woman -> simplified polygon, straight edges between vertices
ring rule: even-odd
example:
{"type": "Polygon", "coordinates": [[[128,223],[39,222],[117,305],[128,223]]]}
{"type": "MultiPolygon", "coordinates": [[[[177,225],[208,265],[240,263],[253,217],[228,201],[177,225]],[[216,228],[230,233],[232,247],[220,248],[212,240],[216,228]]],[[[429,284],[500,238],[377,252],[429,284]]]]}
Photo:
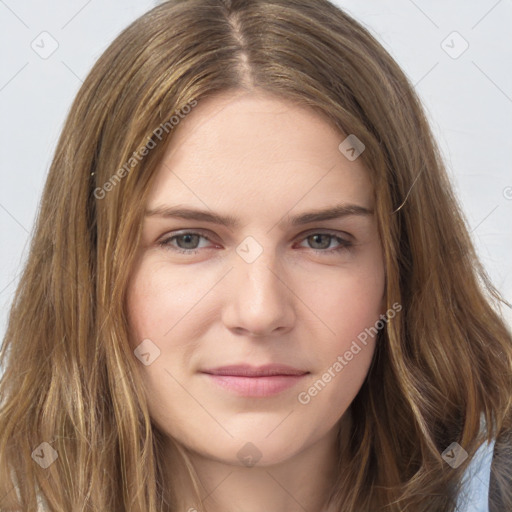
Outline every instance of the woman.
{"type": "Polygon", "coordinates": [[[510,455],[512,367],[512,337],[498,314],[499,297],[479,263],[419,101],[401,69],[363,27],[325,0],[274,0],[270,1],[172,0],[152,10],[127,28],[103,54],[80,90],[65,125],[47,181],[28,262],[15,298],[2,351],[0,433],[0,509],[10,510],[62,510],[133,511],[208,510],[436,511],[468,510],[466,479],[482,454],[494,454],[489,493],[489,511],[512,510],[510,455]]]}

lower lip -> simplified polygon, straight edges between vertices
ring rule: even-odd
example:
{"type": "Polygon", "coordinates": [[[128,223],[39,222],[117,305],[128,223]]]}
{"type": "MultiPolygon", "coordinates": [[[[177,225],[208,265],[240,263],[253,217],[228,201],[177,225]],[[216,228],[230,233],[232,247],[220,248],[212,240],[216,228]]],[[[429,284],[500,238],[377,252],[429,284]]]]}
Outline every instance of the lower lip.
{"type": "Polygon", "coordinates": [[[301,380],[308,374],[298,375],[280,375],[256,377],[227,376],[221,375],[205,374],[214,382],[221,387],[240,396],[251,397],[268,397],[279,393],[296,385],[301,380]]]}

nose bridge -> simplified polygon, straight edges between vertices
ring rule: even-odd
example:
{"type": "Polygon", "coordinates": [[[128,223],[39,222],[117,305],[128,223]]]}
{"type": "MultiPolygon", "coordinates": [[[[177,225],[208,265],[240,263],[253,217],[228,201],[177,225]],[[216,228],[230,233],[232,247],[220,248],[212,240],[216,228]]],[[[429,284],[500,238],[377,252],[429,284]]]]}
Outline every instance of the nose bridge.
{"type": "Polygon", "coordinates": [[[255,305],[263,302],[275,299],[276,295],[283,295],[282,285],[276,277],[276,272],[278,264],[276,252],[268,243],[265,247],[252,236],[248,236],[243,242],[239,244],[236,251],[238,256],[236,265],[239,269],[239,276],[242,281],[238,284],[249,294],[253,294],[252,301],[255,305]]]}
{"type": "Polygon", "coordinates": [[[283,273],[276,252],[269,244],[264,247],[256,238],[249,236],[237,246],[234,258],[234,270],[232,274],[233,284],[225,318],[226,324],[232,328],[241,328],[258,334],[267,334],[278,328],[289,327],[293,321],[293,307],[291,296],[288,289],[281,280],[283,273]]]}

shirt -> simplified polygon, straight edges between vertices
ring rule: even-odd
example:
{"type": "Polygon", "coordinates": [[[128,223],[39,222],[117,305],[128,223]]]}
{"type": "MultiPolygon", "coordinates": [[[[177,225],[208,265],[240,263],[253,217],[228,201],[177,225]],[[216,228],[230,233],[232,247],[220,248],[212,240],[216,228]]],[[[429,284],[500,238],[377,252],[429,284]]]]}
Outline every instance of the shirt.
{"type": "Polygon", "coordinates": [[[485,441],[476,452],[467,469],[463,477],[463,489],[458,498],[456,512],[489,512],[488,498],[489,494],[490,474],[495,440],[488,444],[485,441]]]}

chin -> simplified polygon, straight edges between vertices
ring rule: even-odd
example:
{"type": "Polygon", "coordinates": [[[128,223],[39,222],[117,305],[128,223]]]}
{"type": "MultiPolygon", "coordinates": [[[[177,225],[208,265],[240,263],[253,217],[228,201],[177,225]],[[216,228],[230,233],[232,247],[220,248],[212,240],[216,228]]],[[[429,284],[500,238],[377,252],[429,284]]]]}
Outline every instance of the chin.
{"type": "Polygon", "coordinates": [[[276,465],[286,461],[294,456],[300,450],[300,446],[297,442],[297,437],[293,438],[289,436],[285,439],[277,435],[272,439],[275,433],[272,433],[269,437],[252,435],[252,431],[248,431],[247,435],[222,440],[209,438],[211,445],[193,448],[191,449],[202,456],[216,461],[225,464],[243,467],[263,467],[276,465]],[[294,439],[294,445],[290,444],[290,439],[294,439]]]}

